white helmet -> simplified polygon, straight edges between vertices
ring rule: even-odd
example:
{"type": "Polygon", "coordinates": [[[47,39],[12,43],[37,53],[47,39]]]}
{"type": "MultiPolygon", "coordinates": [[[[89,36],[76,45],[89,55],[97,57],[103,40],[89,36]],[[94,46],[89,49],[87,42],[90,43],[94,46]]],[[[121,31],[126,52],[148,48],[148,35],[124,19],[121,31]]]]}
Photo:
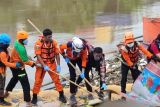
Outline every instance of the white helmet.
{"type": "Polygon", "coordinates": [[[77,37],[73,37],[72,40],[73,42],[72,43],[73,49],[74,47],[75,52],[80,52],[83,48],[83,44],[82,40],[77,37]]]}

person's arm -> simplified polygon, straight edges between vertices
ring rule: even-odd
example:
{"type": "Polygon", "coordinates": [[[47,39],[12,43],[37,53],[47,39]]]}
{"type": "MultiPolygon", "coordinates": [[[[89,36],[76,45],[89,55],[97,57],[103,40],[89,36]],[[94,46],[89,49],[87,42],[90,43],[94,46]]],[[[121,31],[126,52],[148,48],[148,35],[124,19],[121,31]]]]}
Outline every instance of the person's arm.
{"type": "Polygon", "coordinates": [[[41,45],[40,41],[37,41],[35,44],[34,50],[35,48],[35,53],[37,57],[38,62],[39,62],[44,68],[45,64],[42,59],[40,55],[41,55],[41,45]]]}
{"type": "Polygon", "coordinates": [[[29,61],[23,62],[25,65],[30,65],[28,66],[34,67],[35,65],[34,61],[33,61],[27,60],[29,61]]]}
{"type": "Polygon", "coordinates": [[[44,68],[45,64],[42,59],[40,55],[37,54],[36,57],[37,55],[37,59],[40,64],[41,64],[44,68]]]}
{"type": "Polygon", "coordinates": [[[106,73],[106,66],[105,59],[105,55],[103,55],[103,57],[101,61],[100,62],[100,70],[99,68],[100,72],[100,80],[104,83],[105,83],[106,73]]]}
{"type": "Polygon", "coordinates": [[[87,58],[88,54],[87,52],[88,52],[86,48],[84,51],[83,49],[81,53],[82,67],[82,71],[80,75],[80,76],[82,79],[85,78],[85,71],[87,62],[87,58]]]}
{"type": "Polygon", "coordinates": [[[2,63],[9,67],[16,68],[16,63],[14,63],[8,62],[8,58],[6,53],[5,52],[1,52],[0,55],[0,59],[2,63]]]}
{"type": "Polygon", "coordinates": [[[86,68],[87,60],[88,53],[87,48],[84,50],[82,50],[82,57],[81,55],[82,59],[82,67],[85,68],[86,68]]]}
{"type": "Polygon", "coordinates": [[[67,54],[65,52],[65,51],[67,48],[67,44],[61,44],[60,47],[60,53],[63,55],[67,54]]]}
{"type": "MultiPolygon", "coordinates": [[[[57,41],[54,41],[54,43],[55,49],[54,47],[55,51],[55,56],[57,64],[58,65],[60,65],[60,58],[59,53],[60,53],[57,41]]],[[[64,50],[63,49],[63,51],[64,51],[64,50]]]]}
{"type": "Polygon", "coordinates": [[[136,44],[138,44],[138,48],[148,57],[146,58],[150,58],[154,55],[152,54],[139,43],[136,44]]]}

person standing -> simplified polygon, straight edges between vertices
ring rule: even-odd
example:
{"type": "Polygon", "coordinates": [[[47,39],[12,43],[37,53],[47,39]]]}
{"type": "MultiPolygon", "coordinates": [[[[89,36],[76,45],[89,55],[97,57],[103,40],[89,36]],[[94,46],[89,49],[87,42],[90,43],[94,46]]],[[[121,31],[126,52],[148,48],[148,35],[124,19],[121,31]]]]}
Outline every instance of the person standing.
{"type": "Polygon", "coordinates": [[[138,69],[138,67],[137,63],[139,59],[140,51],[145,54],[146,57],[147,55],[147,58],[155,60],[159,60],[158,59],[155,55],[153,55],[140,44],[139,42],[135,41],[134,36],[132,32],[126,32],[124,36],[124,43],[120,48],[120,52],[123,62],[122,60],[121,67],[121,71],[122,75],[121,82],[121,91],[122,93],[126,93],[126,85],[128,72],[130,69],[132,76],[133,80],[135,81],[140,74],[141,73],[138,69]]]}
{"type": "Polygon", "coordinates": [[[9,91],[10,93],[18,82],[19,80],[21,84],[23,89],[24,101],[26,102],[27,106],[30,106],[30,99],[31,101],[30,92],[30,85],[27,74],[25,69],[25,65],[30,65],[28,66],[34,67],[35,65],[35,63],[28,58],[27,52],[25,46],[26,44],[27,46],[28,40],[28,33],[25,31],[18,31],[17,34],[17,39],[14,44],[14,48],[12,49],[11,56],[11,60],[10,60],[12,63],[19,62],[24,66],[20,68],[15,68],[11,67],[12,74],[13,76],[9,82],[6,88],[6,91],[5,96],[8,96],[9,95],[9,91]]]}
{"type": "Polygon", "coordinates": [[[35,52],[37,59],[37,63],[41,64],[42,67],[36,67],[35,80],[34,86],[33,89],[33,97],[31,102],[34,104],[37,104],[37,95],[40,91],[40,87],[41,87],[43,80],[44,76],[47,71],[55,84],[56,89],[59,93],[59,101],[66,103],[66,97],[64,96],[63,87],[60,81],[59,76],[53,72],[60,73],[61,71],[60,62],[59,49],[57,41],[54,39],[52,39],[52,31],[49,29],[44,29],[42,38],[37,40],[35,44],[35,52]],[[51,70],[53,71],[50,71],[51,70]]]}
{"type": "Polygon", "coordinates": [[[0,105],[5,106],[11,106],[11,103],[8,102],[4,100],[4,95],[5,97],[4,92],[5,85],[6,75],[6,67],[10,67],[17,68],[21,67],[21,65],[18,61],[13,63],[9,62],[10,58],[8,50],[7,50],[10,44],[11,40],[10,36],[9,35],[5,33],[1,33],[0,36],[0,105]]]}

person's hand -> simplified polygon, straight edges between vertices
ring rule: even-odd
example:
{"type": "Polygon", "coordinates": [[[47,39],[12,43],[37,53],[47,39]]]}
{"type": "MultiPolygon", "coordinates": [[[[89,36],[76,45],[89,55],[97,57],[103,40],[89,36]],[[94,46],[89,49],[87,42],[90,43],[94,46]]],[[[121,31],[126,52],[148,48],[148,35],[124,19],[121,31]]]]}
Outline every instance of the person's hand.
{"type": "Polygon", "coordinates": [[[83,80],[85,77],[85,70],[86,69],[82,68],[82,74],[81,72],[80,76],[83,80]]]}
{"type": "Polygon", "coordinates": [[[33,64],[31,65],[32,69],[35,65],[36,66],[35,62],[33,62],[33,64]]]}
{"type": "Polygon", "coordinates": [[[70,59],[67,57],[65,57],[65,62],[68,63],[70,62],[70,59]]]}
{"type": "Polygon", "coordinates": [[[32,57],[30,56],[27,57],[29,58],[27,59],[32,60],[32,57]]]}
{"type": "Polygon", "coordinates": [[[102,90],[106,90],[107,88],[107,86],[104,82],[101,87],[102,90]]]}
{"type": "Polygon", "coordinates": [[[57,65],[57,66],[56,70],[60,73],[61,72],[61,68],[60,65],[57,65]]]}
{"type": "Polygon", "coordinates": [[[153,62],[160,62],[160,58],[155,55],[154,54],[151,58],[153,60],[155,61],[153,62]]]}
{"type": "Polygon", "coordinates": [[[19,62],[16,62],[16,68],[19,68],[23,66],[23,64],[19,62]]]}
{"type": "Polygon", "coordinates": [[[45,65],[44,67],[43,67],[45,71],[49,71],[49,67],[45,65]]]}

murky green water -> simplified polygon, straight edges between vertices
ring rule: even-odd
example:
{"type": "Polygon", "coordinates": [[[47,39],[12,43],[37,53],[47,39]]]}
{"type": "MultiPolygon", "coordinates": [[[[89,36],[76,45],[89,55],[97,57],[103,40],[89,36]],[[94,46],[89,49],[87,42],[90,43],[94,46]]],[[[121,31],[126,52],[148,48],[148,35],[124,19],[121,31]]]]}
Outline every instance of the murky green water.
{"type": "MultiPolygon", "coordinates": [[[[29,44],[30,43],[27,47],[29,55],[34,56],[33,46],[39,34],[27,21],[29,18],[41,31],[45,28],[51,28],[54,33],[54,38],[58,39],[59,44],[65,42],[70,39],[75,35],[79,35],[79,36],[88,40],[96,46],[102,46],[105,52],[110,51],[116,48],[116,44],[121,40],[125,31],[133,31],[136,36],[142,35],[142,16],[151,17],[160,17],[160,0],[0,0],[0,32],[4,32],[9,33],[12,37],[12,43],[15,39],[16,31],[23,29],[29,32],[30,35],[29,40],[29,44]]],[[[66,65],[61,58],[62,68],[63,72],[67,73],[69,71],[65,71],[66,65]]],[[[32,84],[33,84],[32,80],[34,80],[34,76],[29,76],[32,84]]],[[[29,71],[34,73],[35,71],[32,69],[28,68],[29,71]]],[[[45,79],[46,82],[51,80],[45,79]]]]}

